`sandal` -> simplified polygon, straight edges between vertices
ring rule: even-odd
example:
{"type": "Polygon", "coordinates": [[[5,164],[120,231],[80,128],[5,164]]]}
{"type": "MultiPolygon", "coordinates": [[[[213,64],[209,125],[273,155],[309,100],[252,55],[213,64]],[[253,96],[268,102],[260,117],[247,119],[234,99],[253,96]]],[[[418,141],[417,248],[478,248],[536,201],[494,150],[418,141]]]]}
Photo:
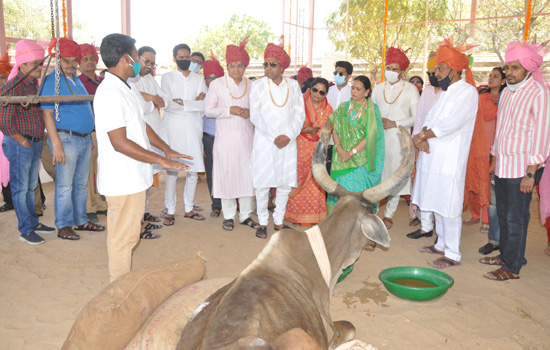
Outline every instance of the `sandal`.
{"type": "Polygon", "coordinates": [[[175,221],[175,219],[174,215],[166,214],[165,213],[163,224],[166,226],[170,226],[174,225],[175,221]]]}
{"type": "Polygon", "coordinates": [[[389,218],[385,217],[384,216],[383,220],[382,220],[386,228],[386,229],[390,230],[393,225],[393,220],[389,218]]]}
{"type": "Polygon", "coordinates": [[[267,227],[265,226],[259,226],[261,227],[256,230],[256,237],[263,239],[266,239],[267,237],[267,227]]]}
{"type": "Polygon", "coordinates": [[[74,231],[72,227],[64,227],[60,229],[58,229],[58,233],[57,236],[62,239],[73,240],[79,240],[80,238],[80,236],[74,231]]]}
{"type": "Polygon", "coordinates": [[[460,266],[461,264],[460,262],[452,260],[452,259],[445,257],[441,257],[430,263],[431,268],[432,267],[438,269],[442,269],[455,266],[460,266]],[[436,265],[439,263],[443,263],[445,265],[436,265]]]}
{"type": "Polygon", "coordinates": [[[483,264],[490,265],[503,265],[503,263],[499,256],[494,256],[496,257],[486,257],[479,259],[479,262],[483,264]]]}
{"type": "Polygon", "coordinates": [[[189,215],[185,214],[184,217],[185,218],[201,221],[205,220],[204,216],[198,213],[193,213],[192,211],[192,215],[189,215]]]}
{"type": "Polygon", "coordinates": [[[98,232],[105,231],[105,226],[98,224],[96,224],[90,221],[89,221],[84,224],[79,226],[75,226],[74,229],[76,231],[89,231],[98,232]]]}
{"type": "Polygon", "coordinates": [[[160,234],[154,233],[154,232],[149,230],[145,230],[145,231],[140,233],[140,239],[155,239],[160,237],[160,234]]]}
{"type": "Polygon", "coordinates": [[[246,225],[251,228],[256,229],[260,228],[260,224],[255,222],[254,222],[250,217],[239,224],[244,225],[246,225]]]}
{"type": "Polygon", "coordinates": [[[165,217],[167,214],[167,210],[166,208],[162,210],[160,215],[158,216],[161,218],[165,218],[165,217]]]}
{"type": "Polygon", "coordinates": [[[148,212],[147,211],[144,215],[143,219],[144,221],[155,222],[159,222],[162,220],[159,217],[155,216],[148,212]]]}
{"type": "Polygon", "coordinates": [[[489,272],[483,275],[483,277],[488,279],[491,280],[500,281],[504,281],[512,279],[519,279],[520,277],[519,275],[515,275],[511,272],[503,268],[499,268],[499,269],[489,272]]]}
{"type": "Polygon", "coordinates": [[[419,219],[417,218],[415,218],[411,220],[410,219],[409,226],[416,226],[420,224],[421,223],[419,219]]]}
{"type": "Polygon", "coordinates": [[[5,204],[0,207],[0,212],[4,212],[12,210],[14,210],[14,207],[7,204],[5,204]]]}
{"type": "Polygon", "coordinates": [[[274,229],[278,231],[285,229],[289,229],[292,228],[284,224],[281,225],[274,225],[274,229]]]}
{"type": "Polygon", "coordinates": [[[232,231],[234,228],[234,220],[232,219],[227,219],[223,221],[222,228],[227,231],[232,231]]]}
{"type": "Polygon", "coordinates": [[[489,231],[489,223],[482,223],[481,227],[480,228],[480,232],[483,233],[488,233],[489,231]]]}
{"type": "Polygon", "coordinates": [[[472,217],[469,219],[465,220],[464,219],[462,223],[464,226],[468,226],[476,224],[480,222],[480,220],[481,219],[472,217]]]}
{"type": "Polygon", "coordinates": [[[152,230],[159,229],[163,227],[161,224],[156,224],[148,223],[144,226],[141,227],[146,230],[152,230]]]}
{"type": "Polygon", "coordinates": [[[440,255],[444,255],[444,252],[437,250],[434,245],[430,246],[425,246],[419,249],[419,252],[424,253],[435,254],[440,255]]]}
{"type": "Polygon", "coordinates": [[[221,210],[220,208],[214,208],[210,214],[211,217],[219,217],[221,210]]]}
{"type": "Polygon", "coordinates": [[[197,205],[193,205],[193,210],[196,211],[203,211],[204,209],[197,205]]]}

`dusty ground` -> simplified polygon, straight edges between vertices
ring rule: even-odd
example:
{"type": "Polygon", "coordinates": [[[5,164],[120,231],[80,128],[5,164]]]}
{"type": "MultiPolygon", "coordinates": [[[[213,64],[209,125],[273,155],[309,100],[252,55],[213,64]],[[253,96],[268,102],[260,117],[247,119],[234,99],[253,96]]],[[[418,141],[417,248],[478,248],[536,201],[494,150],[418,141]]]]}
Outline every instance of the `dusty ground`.
{"type": "MultiPolygon", "coordinates": [[[[479,232],[479,226],[464,227],[462,239],[463,266],[445,269],[455,280],[455,284],[442,298],[427,302],[411,302],[389,295],[377,277],[382,269],[401,265],[426,266],[435,257],[416,251],[423,245],[433,242],[433,237],[413,241],[404,235],[412,230],[408,226],[406,203],[401,202],[390,232],[392,239],[390,250],[364,251],[352,274],[336,287],[331,309],[333,320],[344,319],[354,322],[360,339],[382,349],[550,349],[550,290],[549,275],[550,259],[542,252],[546,244],[546,235],[539,223],[537,195],[531,204],[532,216],[527,245],[528,264],[521,270],[521,280],[502,282],[488,281],[481,276],[491,268],[476,262],[481,256],[476,250],[487,241],[487,236],[479,232]]],[[[80,241],[63,241],[54,234],[43,235],[47,243],[37,246],[30,246],[18,240],[16,213],[10,212],[0,214],[0,336],[2,349],[59,349],[80,309],[97,293],[108,284],[106,233],[83,233],[80,241]]],[[[255,238],[253,229],[238,225],[232,233],[221,229],[222,218],[210,218],[206,183],[203,179],[198,188],[196,203],[205,208],[206,222],[183,219],[183,205],[180,194],[175,225],[157,230],[163,236],[155,240],[142,240],[134,254],[134,269],[193,256],[199,249],[207,259],[207,277],[234,277],[256,257],[267,241],[255,238]]],[[[47,208],[41,222],[53,226],[53,183],[44,184],[47,208]]],[[[164,185],[161,181],[161,189],[152,189],[150,197],[150,211],[158,215],[164,206],[164,185]]],[[[178,184],[178,194],[183,190],[183,177],[178,184]]],[[[100,216],[100,223],[105,224],[105,216],[100,216]]]]}

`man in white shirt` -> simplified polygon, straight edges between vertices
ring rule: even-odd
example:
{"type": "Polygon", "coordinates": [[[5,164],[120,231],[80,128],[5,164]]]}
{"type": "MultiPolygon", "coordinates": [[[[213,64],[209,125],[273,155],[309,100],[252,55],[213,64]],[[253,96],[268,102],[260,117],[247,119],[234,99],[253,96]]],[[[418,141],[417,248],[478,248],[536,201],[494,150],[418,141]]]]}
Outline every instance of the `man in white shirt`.
{"type": "Polygon", "coordinates": [[[285,214],[288,197],[292,187],[297,187],[297,151],[296,138],[300,134],[305,118],[304,102],[300,87],[296,80],[284,78],[282,74],[290,64],[290,56],[283,50],[282,45],[269,44],[264,53],[265,77],[255,80],[251,87],[250,98],[250,120],[255,125],[251,164],[253,183],[256,193],[257,210],[260,226],[255,233],[258,238],[267,238],[267,227],[269,216],[268,207],[268,193],[271,187],[277,188],[273,218],[275,230],[280,230],[285,228],[283,221],[285,214]]]}
{"type": "Polygon", "coordinates": [[[432,267],[440,269],[460,265],[461,255],[459,250],[461,234],[464,191],[466,168],[478,105],[478,96],[473,75],[469,67],[469,58],[461,52],[468,50],[472,46],[462,45],[454,48],[452,36],[440,46],[436,56],[436,75],[440,87],[444,92],[427,115],[421,132],[412,139],[419,152],[412,200],[421,210],[433,212],[435,216],[438,240],[435,245],[422,247],[419,252],[440,255],[445,255],[431,262],[432,267]],[[461,79],[461,72],[466,69],[466,81],[461,79]]]}
{"type": "MultiPolygon", "coordinates": [[[[162,91],[159,85],[151,73],[156,67],[156,52],[152,47],[144,46],[138,49],[138,54],[141,64],[141,69],[139,75],[128,79],[129,84],[141,103],[145,118],[145,121],[162,140],[166,143],[167,137],[159,112],[166,107],[168,99],[162,91]]],[[[150,230],[162,228],[162,225],[151,223],[144,223],[140,238],[149,239],[157,238],[160,236],[150,230]]],[[[148,212],[148,192],[147,190],[144,221],[160,222],[159,218],[153,215],[148,212]]],[[[154,176],[159,173],[162,168],[157,164],[153,164],[153,171],[154,176]]],[[[162,156],[165,154],[158,148],[151,145],[151,150],[162,156]]]]}
{"type": "Polygon", "coordinates": [[[141,223],[145,202],[146,190],[152,185],[152,168],[150,163],[157,163],[168,169],[186,170],[188,166],[170,159],[191,157],[177,153],[161,140],[151,127],[146,124],[141,104],[126,80],[139,74],[141,62],[134,44],[136,40],[121,34],[110,34],[103,39],[100,50],[102,59],[108,70],[104,80],[97,90],[94,103],[95,117],[98,146],[98,182],[99,192],[107,198],[108,208],[107,221],[108,232],[107,243],[109,262],[110,282],[114,281],[131,270],[132,251],[139,240],[141,223]],[[150,151],[150,142],[164,152],[166,158],[150,151]]]}
{"type": "MultiPolygon", "coordinates": [[[[174,46],[173,53],[174,61],[177,65],[177,69],[162,76],[161,84],[162,89],[169,99],[165,110],[164,121],[169,145],[175,150],[193,156],[193,162],[184,161],[190,168],[186,176],[186,181],[184,192],[185,218],[197,220],[205,220],[204,216],[193,211],[202,211],[203,209],[194,205],[194,201],[198,178],[198,173],[205,171],[203,155],[203,145],[202,141],[203,133],[204,100],[206,93],[206,85],[202,76],[190,70],[191,49],[185,43],[174,46]]],[[[164,225],[170,226],[174,224],[175,220],[174,216],[177,202],[177,195],[176,188],[178,171],[168,170],[166,180],[165,203],[167,211],[164,217],[164,225]]]]}
{"type": "MultiPolygon", "coordinates": [[[[413,85],[403,80],[403,76],[408,67],[410,62],[404,51],[398,48],[391,47],[387,50],[386,61],[385,82],[377,85],[373,90],[372,96],[372,100],[379,108],[381,115],[384,129],[385,139],[385,153],[384,166],[382,174],[382,182],[387,179],[398,169],[401,164],[401,154],[399,130],[398,126],[402,126],[408,130],[412,128],[415,122],[419,97],[418,89],[413,85]]],[[[409,178],[402,189],[397,193],[388,197],[385,209],[383,221],[387,229],[391,228],[393,224],[393,217],[397,209],[401,195],[410,195],[411,191],[411,179],[409,178]]]]}

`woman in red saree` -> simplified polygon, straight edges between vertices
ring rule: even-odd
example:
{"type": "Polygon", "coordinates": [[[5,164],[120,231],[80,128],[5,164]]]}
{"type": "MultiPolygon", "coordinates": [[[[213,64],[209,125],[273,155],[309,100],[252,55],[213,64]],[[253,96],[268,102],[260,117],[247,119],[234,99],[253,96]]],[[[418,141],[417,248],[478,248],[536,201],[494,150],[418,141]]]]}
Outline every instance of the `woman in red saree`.
{"type": "Polygon", "coordinates": [[[298,158],[298,187],[293,189],[290,194],[286,209],[285,220],[294,223],[309,225],[318,223],[326,216],[326,203],[325,192],[317,183],[312,174],[311,164],[316,142],[319,140],[319,134],[324,124],[333,110],[327,100],[326,96],[329,86],[328,80],[321,78],[317,78],[311,82],[311,88],[304,93],[304,101],[306,114],[306,118],[301,133],[297,138],[298,158]]]}

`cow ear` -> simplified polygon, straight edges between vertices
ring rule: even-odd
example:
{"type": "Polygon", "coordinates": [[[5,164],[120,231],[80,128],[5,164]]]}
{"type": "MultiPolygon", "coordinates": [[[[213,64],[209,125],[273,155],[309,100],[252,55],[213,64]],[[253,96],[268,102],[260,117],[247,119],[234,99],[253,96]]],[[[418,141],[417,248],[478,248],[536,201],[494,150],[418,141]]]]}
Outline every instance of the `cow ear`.
{"type": "Polygon", "coordinates": [[[364,235],[369,239],[387,248],[389,247],[391,239],[387,230],[383,222],[377,215],[369,214],[361,219],[361,228],[364,235]]]}

